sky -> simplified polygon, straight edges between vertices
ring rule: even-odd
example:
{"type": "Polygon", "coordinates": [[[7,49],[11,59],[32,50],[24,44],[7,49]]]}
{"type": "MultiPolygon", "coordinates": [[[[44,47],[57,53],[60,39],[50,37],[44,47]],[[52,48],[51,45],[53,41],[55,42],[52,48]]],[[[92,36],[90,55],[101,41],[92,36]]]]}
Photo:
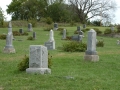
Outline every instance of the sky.
{"type": "MultiPolygon", "coordinates": [[[[0,6],[4,12],[4,14],[6,18],[7,21],[10,21],[11,20],[11,16],[6,13],[7,5],[9,5],[10,4],[12,0],[3,0],[5,1],[0,0],[3,2],[0,2],[0,6]]],[[[120,0],[113,0],[116,1],[117,7],[118,7],[116,11],[112,12],[116,15],[115,16],[113,19],[114,19],[113,23],[120,24],[120,5],[120,0]]]]}

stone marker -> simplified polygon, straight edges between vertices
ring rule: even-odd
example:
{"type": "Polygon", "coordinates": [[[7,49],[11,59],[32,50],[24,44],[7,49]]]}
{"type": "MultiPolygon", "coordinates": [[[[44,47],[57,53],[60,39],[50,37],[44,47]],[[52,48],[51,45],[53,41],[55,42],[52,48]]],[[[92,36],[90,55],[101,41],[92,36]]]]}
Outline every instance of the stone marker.
{"type": "Polygon", "coordinates": [[[58,23],[54,23],[54,30],[57,30],[58,28],[58,23]]]}
{"type": "Polygon", "coordinates": [[[53,30],[50,30],[50,34],[49,37],[50,35],[48,42],[45,42],[45,46],[46,46],[48,50],[52,50],[55,49],[55,45],[54,36],[53,30]]]}
{"type": "Polygon", "coordinates": [[[12,33],[8,33],[6,39],[6,45],[3,50],[4,53],[15,53],[15,50],[12,44],[13,38],[12,40],[13,36],[12,38],[12,33]]]}
{"type": "Polygon", "coordinates": [[[36,39],[36,32],[33,32],[33,38],[36,39]]]}
{"type": "Polygon", "coordinates": [[[62,39],[66,39],[66,28],[65,30],[64,28],[63,33],[62,39]]]}
{"type": "Polygon", "coordinates": [[[87,28],[86,27],[86,24],[83,24],[83,29],[87,28]]]}
{"type": "Polygon", "coordinates": [[[19,28],[19,33],[22,34],[24,33],[22,27],[20,30],[19,28]]]}
{"type": "Polygon", "coordinates": [[[88,36],[87,45],[87,49],[85,53],[84,59],[90,61],[95,61],[93,62],[98,61],[99,61],[99,56],[97,55],[96,46],[96,34],[95,30],[91,29],[92,30],[88,31],[88,36]]]}
{"type": "Polygon", "coordinates": [[[32,24],[30,22],[28,25],[28,30],[29,32],[33,31],[32,26],[32,24]]]}
{"type": "Polygon", "coordinates": [[[82,30],[81,29],[80,26],[77,26],[77,30],[78,32],[82,30]]]}
{"type": "Polygon", "coordinates": [[[50,74],[51,73],[51,69],[48,68],[48,51],[46,47],[42,45],[30,45],[29,61],[29,68],[26,69],[26,72],[29,73],[33,73],[46,74],[50,74]]]}
{"type": "Polygon", "coordinates": [[[114,29],[114,26],[111,26],[111,30],[113,33],[114,29]]]}
{"type": "Polygon", "coordinates": [[[12,30],[12,26],[11,22],[9,22],[8,27],[8,33],[11,33],[12,37],[13,41],[14,39],[12,30]]]}
{"type": "Polygon", "coordinates": [[[117,40],[117,45],[120,45],[120,40],[117,40]]]}

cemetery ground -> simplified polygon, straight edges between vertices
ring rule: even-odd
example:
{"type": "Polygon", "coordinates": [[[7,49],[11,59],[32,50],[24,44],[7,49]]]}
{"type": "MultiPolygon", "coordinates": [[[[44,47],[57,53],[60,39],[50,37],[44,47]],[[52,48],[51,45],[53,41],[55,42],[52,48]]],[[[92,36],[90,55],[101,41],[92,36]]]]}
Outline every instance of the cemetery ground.
{"type": "MultiPolygon", "coordinates": [[[[55,50],[49,50],[49,53],[52,57],[52,61],[51,74],[39,75],[41,74],[28,74],[24,71],[18,71],[18,65],[24,57],[25,55],[29,56],[29,45],[44,45],[45,42],[48,41],[49,37],[49,33],[48,31],[44,31],[43,27],[37,27],[32,29],[36,32],[36,40],[27,40],[28,36],[32,36],[32,32],[28,32],[30,34],[27,36],[14,36],[15,40],[13,41],[13,45],[16,51],[16,53],[12,54],[7,54],[3,53],[3,49],[6,43],[6,41],[4,40],[0,40],[0,90],[119,90],[120,88],[120,45],[117,45],[117,41],[119,38],[104,37],[98,36],[96,37],[99,41],[102,37],[104,41],[104,47],[97,47],[97,51],[99,56],[99,60],[98,62],[94,62],[84,61],[83,57],[84,57],[85,52],[66,52],[59,49],[59,47],[61,47],[63,43],[67,42],[69,42],[65,40],[61,40],[62,36],[59,33],[59,31],[54,31],[54,36],[55,40],[56,48],[55,50]]],[[[68,33],[69,31],[69,36],[73,34],[76,29],[76,27],[61,27],[67,29],[68,33]]],[[[7,34],[8,28],[0,28],[0,34],[5,33],[7,34]]],[[[83,42],[87,43],[87,32],[85,32],[84,35],[83,42]]],[[[96,27],[98,28],[102,31],[104,31],[106,27],[96,27]]],[[[20,29],[18,28],[14,28],[13,26],[13,31],[17,31],[20,29]]],[[[24,27],[22,30],[27,31],[27,28],[24,27]]],[[[94,27],[90,27],[88,28],[92,28],[94,27]]]]}

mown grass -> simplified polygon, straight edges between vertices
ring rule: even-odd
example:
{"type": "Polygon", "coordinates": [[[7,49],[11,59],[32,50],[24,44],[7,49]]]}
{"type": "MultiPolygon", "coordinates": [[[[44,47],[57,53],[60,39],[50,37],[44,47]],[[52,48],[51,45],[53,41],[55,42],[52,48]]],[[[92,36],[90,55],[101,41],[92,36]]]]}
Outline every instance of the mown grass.
{"type": "MultiPolygon", "coordinates": [[[[25,55],[29,55],[29,45],[44,45],[44,42],[48,41],[49,37],[49,32],[45,31],[44,31],[42,27],[33,28],[33,29],[36,33],[36,38],[38,39],[31,41],[27,40],[27,37],[32,36],[32,32],[28,32],[30,34],[27,36],[19,36],[15,36],[15,41],[14,39],[13,44],[16,50],[16,54],[4,54],[3,51],[2,51],[5,45],[6,41],[4,40],[0,40],[0,90],[119,90],[120,88],[120,80],[119,82],[120,76],[120,46],[116,44],[116,40],[119,38],[102,37],[98,36],[97,37],[98,40],[102,38],[103,38],[105,44],[104,47],[97,47],[97,51],[99,56],[99,62],[85,62],[83,58],[85,53],[83,52],[65,52],[57,48],[62,46],[62,43],[66,42],[65,40],[61,40],[62,36],[59,33],[59,31],[54,31],[54,35],[56,44],[56,50],[50,50],[49,52],[51,56],[52,54],[52,66],[51,70],[52,70],[51,74],[46,75],[34,74],[27,74],[26,72],[22,72],[18,71],[17,65],[18,65],[24,56],[25,55]],[[21,40],[23,41],[18,41],[21,40]]],[[[69,33],[70,37],[72,35],[76,29],[76,27],[62,27],[67,29],[69,33]]],[[[7,33],[8,28],[0,28],[0,34],[5,33],[7,33]]],[[[86,31],[84,39],[83,37],[83,42],[87,43],[87,33],[86,31]]],[[[106,27],[97,27],[101,29],[100,30],[104,31],[106,27]]],[[[13,31],[17,30],[18,32],[19,28],[13,28],[13,31]]],[[[25,32],[26,31],[27,31],[27,28],[23,28],[25,32]]],[[[90,27],[88,28],[92,28],[94,27],[90,27]]]]}

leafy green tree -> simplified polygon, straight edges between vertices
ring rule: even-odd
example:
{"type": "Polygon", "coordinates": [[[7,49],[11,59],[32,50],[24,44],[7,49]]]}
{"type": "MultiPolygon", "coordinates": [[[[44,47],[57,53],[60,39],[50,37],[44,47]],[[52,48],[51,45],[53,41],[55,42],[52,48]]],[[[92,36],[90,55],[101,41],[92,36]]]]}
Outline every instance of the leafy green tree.
{"type": "Polygon", "coordinates": [[[5,19],[2,8],[0,6],[0,27],[3,27],[4,23],[4,19],[5,19]]]}

